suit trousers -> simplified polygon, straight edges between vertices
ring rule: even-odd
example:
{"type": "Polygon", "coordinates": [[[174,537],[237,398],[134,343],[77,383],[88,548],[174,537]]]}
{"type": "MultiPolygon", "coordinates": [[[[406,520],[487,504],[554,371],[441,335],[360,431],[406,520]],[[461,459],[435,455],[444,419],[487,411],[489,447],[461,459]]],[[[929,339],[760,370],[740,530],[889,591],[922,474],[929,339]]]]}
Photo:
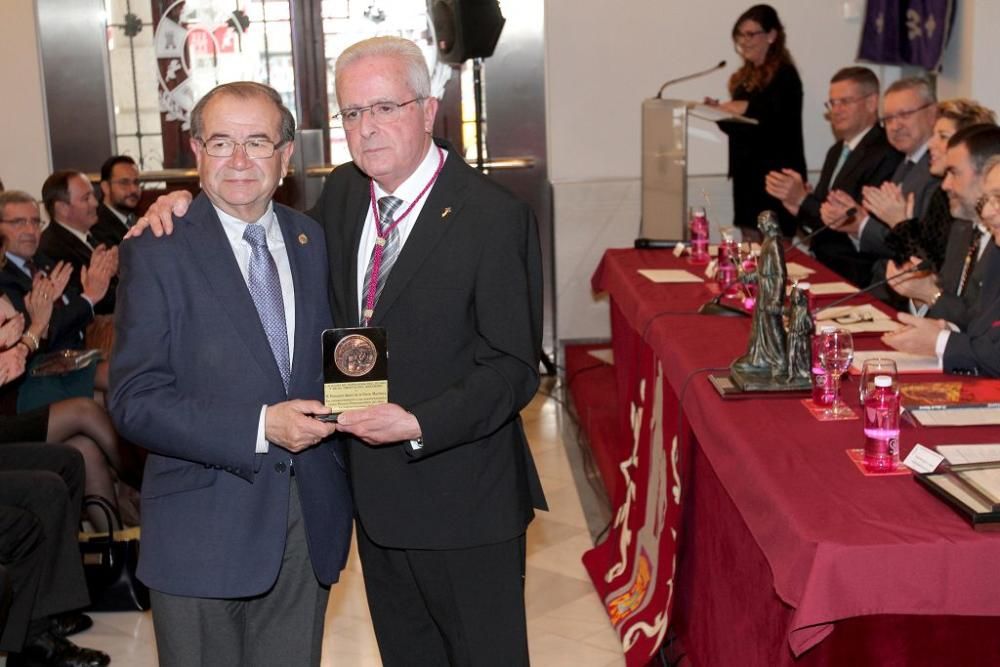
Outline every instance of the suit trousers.
{"type": "Polygon", "coordinates": [[[323,632],[329,589],[318,582],[310,560],[297,486],[293,475],[290,493],[286,545],[282,564],[277,580],[269,591],[255,597],[234,599],[198,598],[172,595],[151,590],[151,604],[160,667],[269,667],[273,666],[304,667],[320,664],[323,632]]]}
{"type": "Polygon", "coordinates": [[[0,444],[0,558],[13,582],[14,592],[7,622],[0,630],[0,651],[19,651],[30,622],[58,613],[87,606],[89,599],[77,539],[83,490],[84,470],[81,455],[69,446],[46,443],[0,444]]]}
{"type": "Polygon", "coordinates": [[[487,666],[514,667],[529,664],[524,601],[525,535],[496,544],[453,550],[415,550],[386,548],[372,542],[359,520],[356,531],[367,596],[382,660],[385,667],[487,666]]]}

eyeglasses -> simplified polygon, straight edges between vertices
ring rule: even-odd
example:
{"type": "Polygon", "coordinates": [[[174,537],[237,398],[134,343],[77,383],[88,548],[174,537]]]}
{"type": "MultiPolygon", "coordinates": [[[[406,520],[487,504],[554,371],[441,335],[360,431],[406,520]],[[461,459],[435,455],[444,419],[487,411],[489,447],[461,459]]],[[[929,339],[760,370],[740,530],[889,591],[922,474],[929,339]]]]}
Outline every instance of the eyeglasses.
{"type": "Polygon", "coordinates": [[[869,93],[864,95],[852,97],[834,98],[828,100],[824,102],[825,109],[833,111],[833,109],[855,104],[875,94],[873,93],[869,93]]]}
{"type": "Polygon", "coordinates": [[[206,153],[212,157],[227,158],[232,156],[238,146],[242,146],[248,158],[255,159],[264,159],[272,157],[276,150],[287,143],[283,141],[276,143],[267,139],[250,139],[244,142],[237,142],[231,139],[218,137],[220,138],[211,138],[207,141],[199,139],[206,153]]]}
{"type": "Polygon", "coordinates": [[[734,34],[734,41],[748,41],[753,39],[760,35],[765,34],[766,31],[762,30],[753,30],[749,31],[739,31],[734,34]]]}
{"type": "Polygon", "coordinates": [[[0,223],[8,224],[17,229],[26,227],[30,225],[36,228],[40,228],[42,223],[41,219],[37,217],[30,218],[22,218],[6,219],[0,220],[0,223]]]}
{"type": "Polygon", "coordinates": [[[980,197],[976,204],[975,209],[978,216],[982,218],[987,206],[991,206],[994,212],[1000,212],[1000,193],[988,193],[980,197]]]}
{"type": "Polygon", "coordinates": [[[928,102],[921,106],[911,110],[902,111],[889,115],[883,116],[881,120],[883,125],[887,125],[891,122],[896,121],[907,121],[915,114],[935,104],[932,102],[928,102]]]}
{"type": "Polygon", "coordinates": [[[386,124],[395,122],[398,118],[400,109],[410,104],[427,99],[423,97],[417,97],[401,103],[387,101],[379,102],[369,106],[357,108],[348,108],[332,116],[333,120],[339,120],[345,129],[352,129],[358,126],[365,111],[371,112],[372,120],[378,124],[386,124]]]}
{"type": "Polygon", "coordinates": [[[139,179],[118,178],[120,179],[109,180],[109,184],[125,187],[131,186],[134,187],[141,187],[141,183],[139,179]]]}

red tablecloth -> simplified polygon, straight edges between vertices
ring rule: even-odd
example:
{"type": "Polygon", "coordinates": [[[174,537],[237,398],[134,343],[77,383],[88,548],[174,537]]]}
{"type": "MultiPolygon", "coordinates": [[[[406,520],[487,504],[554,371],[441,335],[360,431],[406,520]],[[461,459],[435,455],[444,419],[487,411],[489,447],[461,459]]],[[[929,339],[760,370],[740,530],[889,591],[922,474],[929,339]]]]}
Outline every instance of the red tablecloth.
{"type": "MultiPolygon", "coordinates": [[[[1000,558],[1000,535],[974,532],[965,521],[907,476],[863,477],[844,452],[862,444],[860,421],[817,422],[800,403],[800,397],[723,401],[698,369],[726,366],[745,349],[750,320],[689,315],[714,294],[704,285],[656,284],[637,274],[639,268],[686,268],[686,263],[662,251],[608,250],[594,275],[593,287],[610,293],[613,303],[613,331],[633,330],[632,337],[649,346],[659,361],[674,400],[690,377],[681,408],[697,442],[685,490],[701,492],[716,482],[723,492],[716,505],[728,500],[758,551],[769,573],[713,572],[712,561],[738,565],[742,559],[726,553],[702,553],[707,549],[746,548],[748,540],[698,539],[697,535],[723,528],[734,519],[686,506],[684,537],[680,542],[681,560],[687,557],[685,543],[702,550],[699,563],[683,564],[678,580],[681,627],[698,631],[688,638],[694,656],[715,656],[713,642],[724,644],[729,629],[747,627],[741,616],[767,613],[787,640],[787,648],[772,647],[759,655],[791,659],[816,646],[834,630],[836,622],[857,617],[896,615],[1000,616],[1000,579],[995,570],[1000,558]],[[685,592],[723,590],[685,577],[749,578],[763,608],[747,609],[726,601],[685,598],[685,592]]],[[[930,445],[948,442],[987,442],[1000,440],[995,428],[921,429],[906,425],[901,435],[903,456],[917,441],[930,445]]],[[[858,336],[858,348],[879,348],[878,336],[858,336]]],[[[845,397],[856,406],[856,383],[845,382],[845,397]]],[[[812,282],[837,279],[820,267],[812,282]]],[[[630,371],[627,367],[618,371],[619,395],[630,371]]],[[[744,646],[756,645],[763,637],[739,636],[744,646]]],[[[793,250],[788,260],[815,265],[793,250]]],[[[996,639],[989,655],[999,655],[996,639]]],[[[823,663],[814,654],[808,662],[823,663]]]]}

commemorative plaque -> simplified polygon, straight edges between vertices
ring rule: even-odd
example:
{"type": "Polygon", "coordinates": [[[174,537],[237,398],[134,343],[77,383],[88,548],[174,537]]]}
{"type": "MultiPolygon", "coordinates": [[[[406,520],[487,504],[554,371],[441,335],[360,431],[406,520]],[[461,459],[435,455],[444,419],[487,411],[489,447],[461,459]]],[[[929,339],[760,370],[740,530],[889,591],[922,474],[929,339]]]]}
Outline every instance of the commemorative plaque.
{"type": "Polygon", "coordinates": [[[324,403],[335,414],[351,409],[363,408],[388,402],[388,360],[387,341],[385,329],[377,327],[361,327],[357,328],[342,328],[325,330],[322,335],[324,386],[324,403]]]}

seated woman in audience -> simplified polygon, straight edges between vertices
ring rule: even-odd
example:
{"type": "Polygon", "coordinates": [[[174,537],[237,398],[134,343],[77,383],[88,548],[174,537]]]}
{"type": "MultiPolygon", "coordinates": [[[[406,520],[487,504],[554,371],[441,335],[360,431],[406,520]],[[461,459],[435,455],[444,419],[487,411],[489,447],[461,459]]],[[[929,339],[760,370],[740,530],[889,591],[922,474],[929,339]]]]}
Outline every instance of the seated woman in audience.
{"type": "MultiPolygon", "coordinates": [[[[126,461],[117,435],[105,409],[92,399],[81,397],[61,400],[15,416],[0,416],[0,445],[13,442],[59,442],[72,446],[83,455],[86,471],[85,494],[105,497],[121,512],[126,523],[138,524],[137,491],[120,480],[120,476],[137,468],[126,461]],[[119,480],[116,494],[116,476],[119,480]]],[[[24,319],[5,296],[0,296],[0,385],[15,379],[24,372],[26,359],[32,351],[31,329],[23,329],[24,319]]],[[[25,298],[32,305],[33,325],[44,329],[51,311],[51,300],[39,297],[33,289],[25,298]]],[[[107,528],[105,515],[95,508],[88,508],[87,516],[97,530],[107,528]]],[[[44,278],[36,283],[40,294],[42,289],[52,289],[44,278]]],[[[134,475],[129,480],[135,482],[134,475]]]]}

